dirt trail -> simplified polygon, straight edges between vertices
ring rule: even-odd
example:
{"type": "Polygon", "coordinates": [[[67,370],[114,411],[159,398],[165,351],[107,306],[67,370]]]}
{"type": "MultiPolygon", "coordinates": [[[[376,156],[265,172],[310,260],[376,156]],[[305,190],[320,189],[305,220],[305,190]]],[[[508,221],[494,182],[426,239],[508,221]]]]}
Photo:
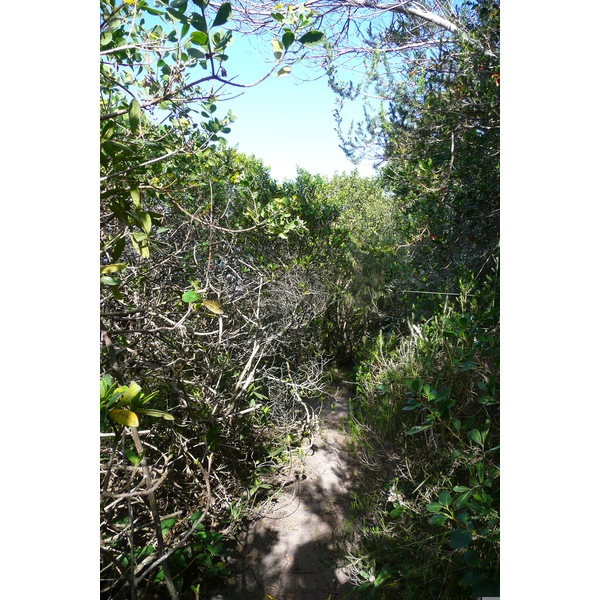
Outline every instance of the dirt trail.
{"type": "MultiPolygon", "coordinates": [[[[239,572],[229,588],[211,596],[211,600],[254,599],[264,600],[268,595],[277,600],[339,600],[353,588],[340,565],[342,553],[344,522],[348,517],[352,492],[357,488],[356,468],[346,447],[345,437],[339,430],[341,419],[348,416],[349,387],[344,384],[328,391],[334,395],[319,406],[321,427],[304,461],[304,477],[280,491],[259,519],[255,520],[240,539],[241,556],[234,568],[239,572]]],[[[351,594],[348,599],[358,597],[351,594]]]]}

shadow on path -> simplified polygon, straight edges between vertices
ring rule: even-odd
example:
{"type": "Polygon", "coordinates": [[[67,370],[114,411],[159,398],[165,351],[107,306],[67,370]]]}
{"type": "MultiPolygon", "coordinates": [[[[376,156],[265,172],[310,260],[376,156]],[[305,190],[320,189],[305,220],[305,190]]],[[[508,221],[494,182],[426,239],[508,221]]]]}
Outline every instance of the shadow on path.
{"type": "MultiPolygon", "coordinates": [[[[348,416],[349,388],[339,386],[332,400],[323,402],[321,417],[322,426],[304,462],[305,478],[279,492],[267,513],[252,523],[239,539],[241,556],[234,568],[237,572],[234,583],[210,596],[211,600],[264,600],[267,595],[277,600],[339,600],[353,588],[341,567],[341,562],[344,552],[344,534],[349,522],[352,493],[358,489],[360,471],[346,448],[345,437],[339,430],[341,419],[348,416]]],[[[360,597],[356,594],[350,594],[348,600],[360,597]]]]}

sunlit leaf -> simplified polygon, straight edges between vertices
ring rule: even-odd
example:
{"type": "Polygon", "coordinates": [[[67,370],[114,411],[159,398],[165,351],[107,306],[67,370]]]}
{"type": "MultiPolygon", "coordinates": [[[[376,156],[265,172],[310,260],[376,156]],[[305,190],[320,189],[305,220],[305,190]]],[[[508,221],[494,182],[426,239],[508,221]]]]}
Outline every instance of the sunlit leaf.
{"type": "Polygon", "coordinates": [[[153,417],[161,417],[166,420],[173,421],[174,417],[168,412],[155,409],[143,408],[145,409],[137,409],[137,413],[141,415],[145,415],[153,417]]]}
{"type": "Polygon", "coordinates": [[[134,207],[139,208],[140,208],[140,193],[139,188],[137,186],[130,188],[130,196],[131,196],[134,207]]]}
{"type": "Polygon", "coordinates": [[[291,72],[291,67],[287,66],[284,66],[276,73],[276,77],[283,77],[289,75],[291,72]]]}
{"type": "Polygon", "coordinates": [[[197,301],[198,297],[197,293],[193,290],[189,290],[182,295],[182,301],[188,303],[193,303],[197,301]]]}
{"type": "Polygon", "coordinates": [[[210,311],[215,314],[219,315],[223,314],[223,311],[221,307],[217,302],[209,300],[203,300],[202,304],[210,311]]]}
{"type": "Polygon", "coordinates": [[[123,400],[129,403],[141,392],[141,388],[136,382],[132,381],[129,385],[123,397],[123,400]]]}
{"type": "Polygon", "coordinates": [[[101,35],[100,40],[100,44],[101,46],[105,46],[109,44],[112,40],[112,34],[110,31],[106,31],[101,35]]]}
{"type": "Polygon", "coordinates": [[[206,46],[208,41],[208,37],[205,32],[197,31],[190,34],[190,39],[194,44],[202,46],[206,46]]]}
{"type": "Polygon", "coordinates": [[[137,415],[133,412],[125,409],[120,409],[116,408],[108,411],[109,417],[115,422],[125,426],[134,427],[139,427],[139,423],[137,415]]]}
{"type": "Polygon", "coordinates": [[[110,264],[103,267],[101,267],[101,275],[104,275],[112,273],[117,273],[125,269],[128,265],[125,263],[117,263],[115,264],[110,264]]]}
{"type": "Polygon", "coordinates": [[[104,284],[110,286],[115,286],[120,284],[120,280],[112,277],[106,276],[101,276],[100,281],[104,284]]]}
{"type": "Polygon", "coordinates": [[[139,218],[143,229],[146,234],[150,234],[151,230],[152,223],[150,214],[146,212],[141,212],[143,213],[139,213],[139,218]]]}
{"type": "Polygon", "coordinates": [[[282,55],[283,55],[283,48],[281,44],[278,39],[274,38],[273,38],[271,42],[274,55],[276,59],[276,60],[280,60],[282,55]]]}
{"type": "Polygon", "coordinates": [[[430,425],[426,425],[424,426],[417,426],[413,427],[407,431],[407,435],[415,435],[415,434],[423,431],[430,428],[432,426],[430,425]]]}
{"type": "Polygon", "coordinates": [[[140,106],[137,100],[133,99],[130,104],[129,111],[129,120],[131,131],[134,135],[137,135],[139,131],[140,117],[140,106]]]}

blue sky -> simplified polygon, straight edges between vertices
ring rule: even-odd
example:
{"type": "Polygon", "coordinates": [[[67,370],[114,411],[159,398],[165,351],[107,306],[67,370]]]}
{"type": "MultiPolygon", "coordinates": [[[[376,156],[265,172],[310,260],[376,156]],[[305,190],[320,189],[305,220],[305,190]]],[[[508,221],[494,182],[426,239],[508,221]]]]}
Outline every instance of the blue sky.
{"type": "MultiPolygon", "coordinates": [[[[227,137],[230,143],[246,154],[253,154],[262,159],[265,165],[270,167],[273,178],[280,180],[295,178],[297,165],[312,173],[330,176],[336,172],[349,172],[355,168],[365,177],[375,174],[369,163],[364,163],[356,167],[348,160],[339,146],[333,114],[335,99],[325,77],[312,81],[301,82],[293,75],[279,78],[271,76],[253,88],[248,89],[238,98],[218,102],[220,117],[230,108],[237,117],[227,137]]],[[[272,66],[265,61],[269,57],[252,46],[248,40],[238,34],[228,49],[229,60],[224,65],[230,78],[237,74],[239,83],[250,83],[258,80],[266,74],[272,66]]],[[[359,119],[362,114],[360,105],[344,107],[344,117],[359,119]]],[[[295,65],[292,72],[302,70],[301,65],[295,65]]]]}

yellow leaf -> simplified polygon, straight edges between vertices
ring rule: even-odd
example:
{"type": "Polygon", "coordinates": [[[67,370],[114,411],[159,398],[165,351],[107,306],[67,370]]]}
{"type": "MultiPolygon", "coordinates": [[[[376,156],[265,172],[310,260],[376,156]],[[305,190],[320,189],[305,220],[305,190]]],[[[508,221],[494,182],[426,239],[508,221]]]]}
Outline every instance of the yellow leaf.
{"type": "Polygon", "coordinates": [[[126,263],[113,263],[115,264],[110,264],[103,267],[101,267],[101,275],[111,274],[112,273],[119,272],[124,269],[128,267],[126,263]]]}
{"type": "Polygon", "coordinates": [[[134,427],[139,427],[139,423],[137,415],[133,412],[125,409],[118,409],[111,409],[108,413],[110,418],[117,423],[127,426],[134,427]]]}
{"type": "Polygon", "coordinates": [[[210,311],[214,313],[215,314],[219,315],[223,314],[223,311],[220,305],[216,302],[209,300],[203,300],[202,304],[210,311]]]}

